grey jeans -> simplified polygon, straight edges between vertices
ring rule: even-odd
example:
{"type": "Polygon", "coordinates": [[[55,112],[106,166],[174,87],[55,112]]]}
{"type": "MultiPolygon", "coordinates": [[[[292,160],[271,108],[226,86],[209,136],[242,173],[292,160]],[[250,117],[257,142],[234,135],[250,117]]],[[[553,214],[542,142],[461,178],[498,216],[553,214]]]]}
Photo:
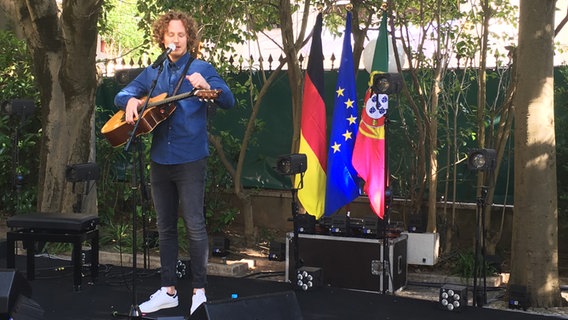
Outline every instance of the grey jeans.
{"type": "Polygon", "coordinates": [[[207,165],[207,158],[193,162],[175,165],[163,165],[151,161],[151,182],[152,196],[157,215],[157,223],[159,235],[159,243],[161,267],[161,286],[175,286],[177,282],[176,265],[178,259],[179,241],[189,241],[189,248],[192,288],[204,288],[207,283],[207,268],[209,247],[204,212],[204,203],[205,181],[207,165]],[[178,239],[177,223],[179,215],[183,218],[189,239],[178,239]]]}

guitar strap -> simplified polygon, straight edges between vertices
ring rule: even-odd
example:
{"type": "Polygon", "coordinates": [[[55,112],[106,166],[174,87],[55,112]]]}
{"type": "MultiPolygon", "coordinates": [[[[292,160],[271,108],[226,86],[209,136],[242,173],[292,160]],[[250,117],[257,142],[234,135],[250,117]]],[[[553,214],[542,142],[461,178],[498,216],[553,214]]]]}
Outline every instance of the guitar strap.
{"type": "Polygon", "coordinates": [[[185,77],[190,66],[194,59],[194,57],[190,56],[188,61],[185,66],[183,71],[181,74],[177,84],[172,95],[174,97],[181,86],[182,82],[185,77]]]}
{"type": "MultiPolygon", "coordinates": [[[[176,86],[172,95],[173,96],[175,96],[177,92],[180,87],[183,80],[190,66],[194,59],[194,57],[190,56],[190,57],[184,68],[184,70],[181,75],[176,86]]],[[[214,114],[216,110],[216,106],[214,103],[208,102],[207,105],[207,119],[210,119],[213,114],[214,114]]],[[[209,128],[209,121],[207,125],[209,128]]]]}

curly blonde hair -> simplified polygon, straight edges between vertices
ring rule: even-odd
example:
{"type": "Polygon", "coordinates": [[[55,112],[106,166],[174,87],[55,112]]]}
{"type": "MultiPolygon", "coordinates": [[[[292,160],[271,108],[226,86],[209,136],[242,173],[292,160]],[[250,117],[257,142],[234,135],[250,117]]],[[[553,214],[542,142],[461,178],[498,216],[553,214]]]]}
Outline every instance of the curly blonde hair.
{"type": "Polygon", "coordinates": [[[197,51],[199,45],[199,41],[197,24],[194,19],[187,14],[183,12],[177,11],[170,11],[157,18],[153,24],[152,29],[153,33],[152,37],[155,42],[159,45],[162,50],[165,50],[165,45],[162,43],[164,35],[167,31],[168,25],[170,21],[175,20],[180,20],[184,25],[186,30],[187,38],[187,47],[189,52],[193,55],[195,55],[197,51]]]}

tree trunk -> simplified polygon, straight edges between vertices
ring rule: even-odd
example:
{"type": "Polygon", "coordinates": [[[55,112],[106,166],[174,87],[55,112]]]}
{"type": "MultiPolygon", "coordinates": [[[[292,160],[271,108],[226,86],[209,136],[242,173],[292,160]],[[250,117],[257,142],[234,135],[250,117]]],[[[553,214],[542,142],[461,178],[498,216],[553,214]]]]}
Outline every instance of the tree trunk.
{"type": "MultiPolygon", "coordinates": [[[[283,48],[288,69],[288,77],[291,91],[293,127],[293,134],[291,148],[291,153],[296,153],[299,147],[300,135],[301,111],[303,96],[303,75],[298,57],[298,52],[303,42],[303,36],[305,28],[301,28],[301,37],[298,37],[299,41],[294,41],[294,32],[291,7],[292,8],[290,0],[280,0],[280,8],[279,13],[280,19],[283,48]]],[[[310,1],[307,1],[304,8],[304,15],[309,14],[309,5],[310,1]]],[[[307,20],[307,16],[304,16],[303,21],[307,20]]]]}
{"type": "MultiPolygon", "coordinates": [[[[426,231],[432,233],[437,232],[437,203],[438,165],[438,114],[439,100],[441,92],[441,84],[445,67],[444,62],[444,58],[442,53],[442,47],[441,36],[436,37],[436,44],[437,48],[433,58],[435,62],[434,65],[434,73],[432,87],[432,92],[428,116],[430,118],[428,136],[429,172],[428,217],[427,227],[426,231]]],[[[441,6],[440,1],[438,1],[436,16],[437,25],[441,25],[441,18],[440,14],[441,6]]]]}
{"type": "Polygon", "coordinates": [[[518,63],[518,87],[516,99],[515,130],[515,206],[513,223],[511,274],[509,285],[519,285],[527,287],[532,307],[553,307],[561,305],[561,299],[558,275],[557,189],[554,116],[553,75],[553,47],[555,0],[520,0],[518,63]]]}
{"type": "Polygon", "coordinates": [[[97,23],[102,0],[65,1],[59,9],[55,0],[33,1],[13,1],[1,0],[0,5],[10,12],[9,16],[14,18],[15,25],[20,25],[33,58],[34,72],[40,92],[43,137],[41,144],[37,210],[41,212],[74,212],[78,210],[96,214],[96,191],[91,190],[86,198],[83,182],[74,185],[65,179],[66,165],[94,161],[94,118],[96,83],[95,57],[96,53],[97,23]],[[80,208],[73,207],[80,204],[80,208]]]}
{"type": "Polygon", "coordinates": [[[255,243],[256,239],[257,239],[258,233],[256,226],[255,226],[253,217],[254,217],[252,206],[252,202],[250,192],[243,191],[238,193],[237,192],[237,196],[240,201],[242,214],[243,214],[244,225],[245,241],[246,245],[250,245],[255,243]]]}
{"type": "Polygon", "coordinates": [[[256,228],[254,224],[254,219],[250,194],[243,186],[241,182],[246,153],[253,134],[258,113],[263,99],[271,85],[281,72],[282,62],[271,75],[265,80],[259,93],[255,101],[251,101],[253,104],[252,111],[247,123],[240,149],[237,166],[234,170],[231,163],[227,158],[224,152],[220,137],[212,135],[209,136],[209,140],[215,148],[223,164],[233,178],[234,184],[234,191],[241,203],[242,212],[243,216],[245,237],[247,242],[255,241],[256,235],[256,228]]]}
{"type": "Polygon", "coordinates": [[[438,173],[438,161],[437,157],[438,153],[438,119],[437,121],[440,89],[441,75],[441,67],[439,64],[436,69],[435,79],[432,88],[432,94],[430,110],[430,125],[428,135],[429,175],[428,213],[427,232],[433,233],[437,232],[437,195],[438,173]]]}
{"type": "MultiPolygon", "coordinates": [[[[263,99],[273,82],[278,78],[285,63],[288,67],[288,75],[291,89],[292,99],[294,134],[292,141],[292,153],[297,151],[299,140],[299,128],[301,113],[301,103],[303,95],[303,76],[298,56],[298,51],[304,43],[304,38],[310,2],[306,1],[300,30],[296,41],[294,37],[291,4],[289,0],[279,0],[279,14],[283,47],[286,57],[271,74],[268,78],[263,78],[264,81],[257,96],[251,95],[252,110],[244,134],[236,167],[228,160],[224,152],[221,137],[210,135],[209,140],[215,148],[222,162],[233,178],[234,184],[234,192],[240,201],[243,217],[245,238],[248,244],[255,240],[257,234],[249,191],[244,188],[241,182],[246,153],[255,129],[257,116],[263,99]]],[[[256,91],[251,87],[251,93],[256,91]]]]}

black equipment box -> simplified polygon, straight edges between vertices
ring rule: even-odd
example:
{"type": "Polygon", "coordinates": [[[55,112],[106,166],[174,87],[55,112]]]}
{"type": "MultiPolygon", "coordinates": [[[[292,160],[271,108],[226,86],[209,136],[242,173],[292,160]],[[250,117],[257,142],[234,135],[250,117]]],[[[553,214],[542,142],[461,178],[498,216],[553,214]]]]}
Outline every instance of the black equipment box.
{"type": "Polygon", "coordinates": [[[314,267],[322,269],[323,285],[335,287],[373,291],[384,293],[388,292],[392,293],[405,287],[407,283],[407,235],[387,239],[387,254],[382,253],[386,250],[382,239],[376,239],[309,234],[297,234],[298,246],[296,247],[294,233],[288,233],[286,244],[286,270],[285,274],[286,280],[292,283],[296,283],[296,269],[303,267],[314,267]],[[299,259],[300,263],[296,264],[296,255],[299,259]],[[388,260],[383,258],[388,256],[388,260]]]}

